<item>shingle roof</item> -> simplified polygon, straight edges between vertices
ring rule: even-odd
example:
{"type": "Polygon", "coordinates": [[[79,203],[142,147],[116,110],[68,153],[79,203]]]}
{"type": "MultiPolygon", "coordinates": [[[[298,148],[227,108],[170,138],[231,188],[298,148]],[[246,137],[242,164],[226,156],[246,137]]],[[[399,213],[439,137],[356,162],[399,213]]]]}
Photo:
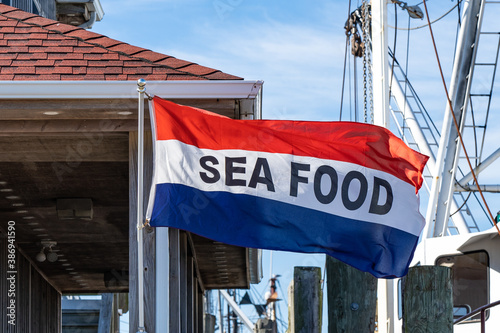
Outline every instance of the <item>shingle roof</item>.
{"type": "Polygon", "coordinates": [[[141,78],[148,80],[237,80],[242,78],[187,61],[115,40],[103,35],[41,17],[0,3],[0,80],[127,80],[134,80],[141,78]]]}

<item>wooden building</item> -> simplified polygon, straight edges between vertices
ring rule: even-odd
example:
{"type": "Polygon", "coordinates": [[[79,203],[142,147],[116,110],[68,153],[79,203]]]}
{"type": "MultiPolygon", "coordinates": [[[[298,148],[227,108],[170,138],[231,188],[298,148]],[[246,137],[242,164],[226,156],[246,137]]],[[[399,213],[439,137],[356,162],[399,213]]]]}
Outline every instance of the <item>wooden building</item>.
{"type": "MultiPolygon", "coordinates": [[[[198,107],[234,118],[260,117],[260,96],[262,81],[250,81],[206,67],[112,39],[102,35],[0,4],[0,331],[5,332],[61,332],[61,294],[76,294],[129,292],[130,332],[137,332],[137,235],[136,222],[137,78],[146,79],[148,92],[179,103],[198,107]],[[15,304],[15,326],[8,324],[10,302],[15,304]],[[9,262],[9,251],[15,254],[15,262],[9,262]],[[15,290],[14,297],[8,295],[13,286],[15,290]],[[14,285],[7,278],[14,274],[14,285]]],[[[223,288],[246,288],[260,279],[260,251],[227,245],[177,230],[145,228],[144,235],[145,320],[147,332],[160,332],[166,324],[172,332],[203,332],[203,297],[205,290],[223,288]]],[[[146,181],[151,167],[151,141],[146,139],[146,181]]]]}

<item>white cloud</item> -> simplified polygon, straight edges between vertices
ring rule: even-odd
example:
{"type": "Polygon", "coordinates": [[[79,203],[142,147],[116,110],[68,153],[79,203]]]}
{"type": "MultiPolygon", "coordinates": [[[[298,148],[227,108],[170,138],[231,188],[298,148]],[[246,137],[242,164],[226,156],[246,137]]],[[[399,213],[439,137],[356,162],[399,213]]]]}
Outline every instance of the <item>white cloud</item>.
{"type": "Polygon", "coordinates": [[[345,38],[342,32],[335,35],[330,31],[304,26],[269,21],[264,23],[246,23],[244,28],[233,29],[205,28],[199,31],[203,45],[198,45],[188,51],[177,49],[160,49],[159,51],[215,68],[231,74],[242,76],[246,79],[264,79],[264,116],[273,118],[328,119],[334,120],[334,116],[332,104],[337,104],[340,94],[336,89],[340,86],[343,62],[337,60],[343,59],[345,38]],[[323,114],[328,109],[329,114],[323,114]]]}

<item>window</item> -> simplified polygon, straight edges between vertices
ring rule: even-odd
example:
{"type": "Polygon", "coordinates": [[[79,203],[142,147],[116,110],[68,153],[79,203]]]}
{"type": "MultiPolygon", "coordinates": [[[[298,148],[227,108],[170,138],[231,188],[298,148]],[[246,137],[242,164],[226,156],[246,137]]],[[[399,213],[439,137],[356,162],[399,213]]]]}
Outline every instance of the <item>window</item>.
{"type": "MultiPolygon", "coordinates": [[[[480,251],[463,254],[445,256],[439,257],[436,261],[436,265],[450,267],[452,271],[453,291],[454,317],[456,319],[480,307],[489,303],[488,277],[489,259],[488,255],[486,251],[480,251]]],[[[480,320],[480,314],[469,319],[469,321],[480,320]]],[[[488,316],[488,310],[485,315],[488,316]]]]}

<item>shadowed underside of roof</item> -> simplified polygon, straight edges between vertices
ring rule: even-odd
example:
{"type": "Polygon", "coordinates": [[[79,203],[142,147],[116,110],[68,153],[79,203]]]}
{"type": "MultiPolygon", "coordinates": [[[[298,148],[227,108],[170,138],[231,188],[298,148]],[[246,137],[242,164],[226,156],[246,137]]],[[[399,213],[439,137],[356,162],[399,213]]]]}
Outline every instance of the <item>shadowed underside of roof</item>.
{"type": "Polygon", "coordinates": [[[141,78],[148,80],[238,80],[242,78],[187,61],[115,40],[103,35],[70,25],[65,24],[17,9],[0,3],[0,80],[9,81],[32,80],[95,80],[99,81],[116,80],[135,80],[141,78]]]}

